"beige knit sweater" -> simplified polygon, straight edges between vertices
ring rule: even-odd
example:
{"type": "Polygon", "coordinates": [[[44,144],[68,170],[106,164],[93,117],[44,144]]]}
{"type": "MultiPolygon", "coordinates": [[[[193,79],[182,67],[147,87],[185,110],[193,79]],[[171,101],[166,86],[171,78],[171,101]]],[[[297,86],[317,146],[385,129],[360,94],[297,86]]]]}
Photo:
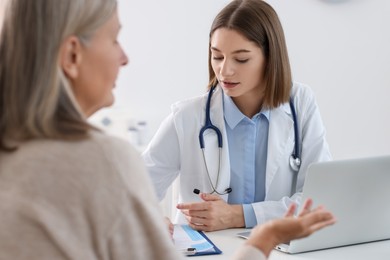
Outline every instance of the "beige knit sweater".
{"type": "MultiPolygon", "coordinates": [[[[142,162],[137,152],[124,141],[95,132],[88,140],[74,142],[47,140],[37,140],[23,143],[16,152],[10,153],[0,152],[0,259],[78,259],[82,260],[95,259],[175,259],[182,258],[174,248],[163,220],[153,191],[142,162]]],[[[236,258],[249,257],[244,255],[250,251],[254,255],[260,256],[259,251],[250,248],[242,251],[242,255],[236,258]]]]}

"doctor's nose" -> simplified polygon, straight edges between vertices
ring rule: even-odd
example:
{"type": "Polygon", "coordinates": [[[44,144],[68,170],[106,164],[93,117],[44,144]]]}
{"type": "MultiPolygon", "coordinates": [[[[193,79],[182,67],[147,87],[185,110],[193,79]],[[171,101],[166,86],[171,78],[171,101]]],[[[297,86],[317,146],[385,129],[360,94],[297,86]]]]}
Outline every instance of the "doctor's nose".
{"type": "Polygon", "coordinates": [[[222,64],[221,62],[220,70],[219,72],[222,77],[228,77],[234,75],[234,69],[232,64],[225,60],[222,64]]]}

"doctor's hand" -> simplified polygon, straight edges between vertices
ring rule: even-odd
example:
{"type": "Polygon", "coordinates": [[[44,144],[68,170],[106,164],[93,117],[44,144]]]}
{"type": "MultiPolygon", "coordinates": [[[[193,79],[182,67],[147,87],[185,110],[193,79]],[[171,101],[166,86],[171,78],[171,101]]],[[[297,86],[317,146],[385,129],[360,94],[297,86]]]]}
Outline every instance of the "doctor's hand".
{"type": "Polygon", "coordinates": [[[310,235],[314,232],[319,230],[327,226],[334,224],[336,220],[331,213],[320,206],[311,211],[312,201],[313,200],[309,199],[305,201],[303,208],[298,216],[294,218],[294,213],[296,209],[296,205],[292,204],[289,208],[284,218],[271,220],[261,225],[256,226],[252,231],[250,237],[246,243],[259,249],[267,256],[276,245],[295,239],[302,238],[310,235]]]}
{"type": "Polygon", "coordinates": [[[199,195],[203,202],[186,203],[182,203],[177,205],[177,209],[180,209],[185,216],[187,220],[190,227],[196,230],[205,231],[212,231],[230,228],[244,227],[245,223],[242,205],[230,205],[225,202],[221,197],[217,195],[204,193],[200,193],[199,195]]]}

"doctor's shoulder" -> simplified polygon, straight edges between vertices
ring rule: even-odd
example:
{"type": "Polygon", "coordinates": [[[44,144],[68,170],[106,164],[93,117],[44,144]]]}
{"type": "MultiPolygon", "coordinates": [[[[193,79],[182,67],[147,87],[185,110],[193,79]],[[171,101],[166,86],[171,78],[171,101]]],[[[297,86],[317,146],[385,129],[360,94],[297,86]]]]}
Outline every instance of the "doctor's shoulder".
{"type": "Polygon", "coordinates": [[[309,85],[294,81],[293,84],[291,91],[291,96],[296,107],[297,106],[298,107],[305,106],[305,104],[309,104],[313,102],[315,102],[315,95],[312,89],[309,85]]]}

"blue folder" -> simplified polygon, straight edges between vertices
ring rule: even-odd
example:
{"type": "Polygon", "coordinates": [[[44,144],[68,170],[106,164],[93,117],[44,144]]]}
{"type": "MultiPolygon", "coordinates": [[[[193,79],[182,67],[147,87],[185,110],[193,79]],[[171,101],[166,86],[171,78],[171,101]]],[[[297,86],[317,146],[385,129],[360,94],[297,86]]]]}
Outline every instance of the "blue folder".
{"type": "Polygon", "coordinates": [[[207,236],[204,232],[200,231],[196,231],[187,225],[178,225],[179,229],[178,234],[182,235],[179,239],[183,238],[189,242],[185,241],[185,246],[187,247],[184,252],[186,256],[195,256],[206,255],[221,254],[222,252],[207,236]]]}
{"type": "Polygon", "coordinates": [[[205,238],[213,247],[214,251],[202,251],[198,252],[198,250],[196,253],[192,255],[187,255],[190,256],[195,256],[206,255],[221,254],[222,252],[204,233],[205,232],[200,231],[196,231],[205,238]]]}

